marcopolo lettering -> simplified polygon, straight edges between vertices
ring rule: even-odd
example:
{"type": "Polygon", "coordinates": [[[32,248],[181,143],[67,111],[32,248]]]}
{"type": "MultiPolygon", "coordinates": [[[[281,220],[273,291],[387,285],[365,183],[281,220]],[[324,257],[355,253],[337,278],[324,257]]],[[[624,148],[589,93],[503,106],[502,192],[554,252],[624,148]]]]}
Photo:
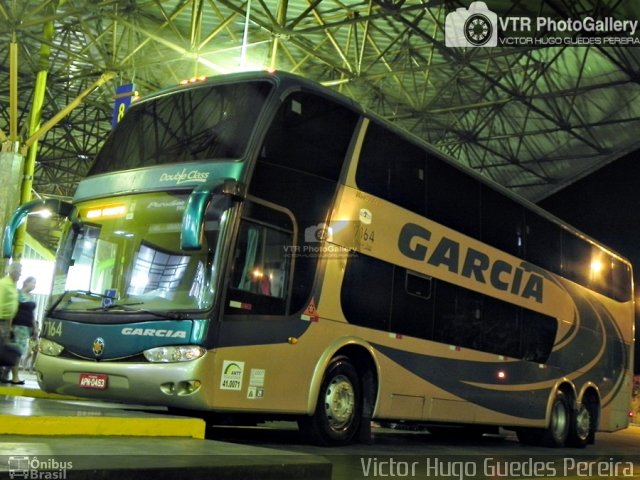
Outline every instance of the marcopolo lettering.
{"type": "Polygon", "coordinates": [[[398,246],[401,253],[410,259],[424,261],[435,267],[442,267],[451,272],[476,281],[483,284],[488,284],[498,290],[507,292],[527,299],[532,298],[540,304],[543,300],[543,277],[513,265],[503,260],[492,261],[488,255],[471,247],[465,248],[459,242],[444,236],[435,245],[431,245],[432,232],[419,225],[408,222],[401,230],[398,241],[398,246]]]}
{"type": "Polygon", "coordinates": [[[121,330],[122,335],[133,336],[163,337],[168,338],[186,338],[186,331],[178,330],[161,329],[145,328],[136,328],[126,327],[121,330]]]}

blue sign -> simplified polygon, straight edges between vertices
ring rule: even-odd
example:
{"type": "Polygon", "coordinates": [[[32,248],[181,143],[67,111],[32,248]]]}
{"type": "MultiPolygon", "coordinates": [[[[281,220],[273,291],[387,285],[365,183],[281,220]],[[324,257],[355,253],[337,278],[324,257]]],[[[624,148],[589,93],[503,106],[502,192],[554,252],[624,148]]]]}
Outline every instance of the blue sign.
{"type": "Polygon", "coordinates": [[[115,289],[109,289],[105,290],[105,295],[102,299],[102,308],[108,308],[114,305],[117,299],[117,290],[115,289]]]}
{"type": "Polygon", "coordinates": [[[123,85],[117,87],[115,97],[115,102],[112,123],[112,128],[114,128],[119,122],[130,105],[133,97],[135,94],[135,85],[132,83],[123,85]]]}

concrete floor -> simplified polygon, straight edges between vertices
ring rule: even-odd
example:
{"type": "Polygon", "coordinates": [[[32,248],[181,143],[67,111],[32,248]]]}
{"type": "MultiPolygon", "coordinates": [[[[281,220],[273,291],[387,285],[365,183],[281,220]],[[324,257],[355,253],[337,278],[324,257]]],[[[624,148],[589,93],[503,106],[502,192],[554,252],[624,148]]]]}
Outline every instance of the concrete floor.
{"type": "Polygon", "coordinates": [[[331,463],[319,456],[204,439],[205,425],[201,419],[168,416],[163,409],[88,401],[47,394],[40,391],[33,375],[25,374],[26,385],[22,386],[0,384],[0,478],[96,479],[170,479],[187,478],[191,480],[200,478],[233,479],[331,479],[331,463]]]}

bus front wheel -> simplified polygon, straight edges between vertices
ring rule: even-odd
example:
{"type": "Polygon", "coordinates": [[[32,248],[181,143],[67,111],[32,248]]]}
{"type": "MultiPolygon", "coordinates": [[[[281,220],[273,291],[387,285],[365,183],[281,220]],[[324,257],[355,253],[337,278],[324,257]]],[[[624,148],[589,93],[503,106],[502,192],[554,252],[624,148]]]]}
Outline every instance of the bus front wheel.
{"type": "Polygon", "coordinates": [[[298,421],[300,429],[313,443],[320,445],[344,445],[353,442],[360,425],[362,410],[362,390],[356,369],[347,357],[341,356],[333,359],[326,370],[321,386],[315,411],[312,416],[304,417],[298,421]]]}

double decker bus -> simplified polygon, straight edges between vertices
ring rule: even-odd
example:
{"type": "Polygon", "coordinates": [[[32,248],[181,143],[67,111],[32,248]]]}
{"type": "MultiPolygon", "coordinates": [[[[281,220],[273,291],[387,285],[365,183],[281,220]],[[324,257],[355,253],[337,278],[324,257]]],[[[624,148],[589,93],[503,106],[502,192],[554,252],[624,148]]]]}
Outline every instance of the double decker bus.
{"type": "Polygon", "coordinates": [[[134,104],[104,143],[87,178],[80,183],[71,203],[40,199],[19,207],[5,229],[4,256],[10,256],[14,233],[27,214],[49,206],[66,219],[57,255],[51,300],[44,322],[36,369],[39,385],[45,391],[113,401],[160,405],[200,415],[223,414],[296,419],[302,431],[316,444],[347,444],[367,437],[372,420],[426,425],[434,434],[449,425],[480,433],[501,427],[515,430],[521,441],[558,447],[592,444],[598,430],[611,431],[628,426],[633,367],[634,309],[631,265],[624,258],[536,207],[456,164],[433,148],[330,90],[290,74],[261,72],[223,76],[161,92],[134,104]]]}

